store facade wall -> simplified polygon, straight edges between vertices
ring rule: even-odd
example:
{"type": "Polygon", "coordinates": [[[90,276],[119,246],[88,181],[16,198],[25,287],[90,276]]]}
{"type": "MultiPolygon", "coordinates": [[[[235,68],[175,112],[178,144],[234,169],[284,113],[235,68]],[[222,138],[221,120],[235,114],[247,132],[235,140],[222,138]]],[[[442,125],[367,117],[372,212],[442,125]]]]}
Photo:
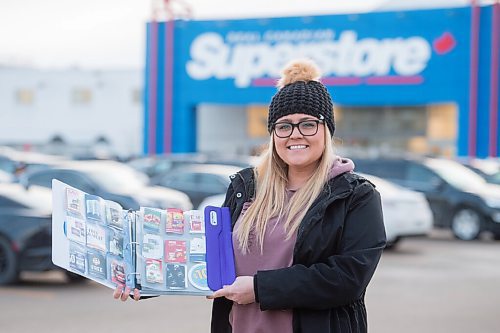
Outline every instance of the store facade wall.
{"type": "MultiPolygon", "coordinates": [[[[498,53],[492,52],[491,46],[495,39],[494,27],[498,25],[498,5],[478,9],[460,8],[344,15],[216,21],[184,21],[152,22],[147,25],[147,41],[145,81],[144,153],[183,152],[197,151],[201,148],[196,134],[205,126],[213,127],[213,122],[227,122],[227,127],[242,125],[229,123],[230,117],[205,117],[201,123],[197,109],[200,104],[238,106],[247,110],[247,136],[257,143],[265,136],[253,118],[262,120],[262,106],[268,104],[276,90],[274,86],[281,67],[292,58],[305,57],[315,60],[323,71],[323,82],[328,86],[338,110],[339,129],[348,109],[354,114],[361,112],[381,112],[387,117],[394,115],[396,126],[414,126],[415,134],[406,140],[406,148],[415,150],[430,149],[444,155],[498,156],[498,105],[493,97],[498,96],[498,53]],[[441,124],[452,121],[452,125],[441,124]]],[[[357,130],[355,123],[348,127],[357,130]]]]}
{"type": "Polygon", "coordinates": [[[138,69],[103,70],[63,69],[44,70],[30,68],[0,67],[0,144],[25,149],[30,149],[52,153],[73,155],[105,150],[109,154],[125,158],[142,152],[142,139],[143,119],[141,95],[142,81],[142,72],[138,69]],[[64,146],[57,145],[58,140],[64,146]]]}

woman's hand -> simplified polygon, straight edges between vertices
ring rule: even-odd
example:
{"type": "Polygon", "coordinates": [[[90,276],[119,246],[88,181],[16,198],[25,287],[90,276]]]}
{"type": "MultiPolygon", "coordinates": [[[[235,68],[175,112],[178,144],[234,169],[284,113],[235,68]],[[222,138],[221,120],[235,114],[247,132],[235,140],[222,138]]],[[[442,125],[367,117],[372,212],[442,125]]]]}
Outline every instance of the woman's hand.
{"type": "MultiPolygon", "coordinates": [[[[129,298],[130,290],[130,288],[128,287],[123,288],[123,286],[117,286],[115,290],[114,291],[113,296],[115,299],[119,299],[124,302],[129,298]]],[[[138,289],[134,289],[133,297],[135,301],[139,301],[140,299],[140,292],[138,289]]]]}
{"type": "Polygon", "coordinates": [[[235,302],[240,305],[254,303],[255,301],[254,285],[253,281],[254,277],[252,276],[241,276],[236,278],[232,285],[225,286],[221,289],[216,291],[213,295],[207,297],[208,299],[212,299],[220,297],[224,297],[235,302]]]}

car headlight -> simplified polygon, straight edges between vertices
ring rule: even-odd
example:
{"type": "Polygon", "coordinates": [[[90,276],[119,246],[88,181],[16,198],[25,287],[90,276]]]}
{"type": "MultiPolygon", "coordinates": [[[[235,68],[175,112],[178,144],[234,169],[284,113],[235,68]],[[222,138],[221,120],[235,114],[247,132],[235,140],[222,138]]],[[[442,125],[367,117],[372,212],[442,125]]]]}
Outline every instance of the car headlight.
{"type": "Polygon", "coordinates": [[[484,200],[487,205],[492,208],[499,208],[500,210],[500,198],[492,197],[483,197],[484,200]]]}

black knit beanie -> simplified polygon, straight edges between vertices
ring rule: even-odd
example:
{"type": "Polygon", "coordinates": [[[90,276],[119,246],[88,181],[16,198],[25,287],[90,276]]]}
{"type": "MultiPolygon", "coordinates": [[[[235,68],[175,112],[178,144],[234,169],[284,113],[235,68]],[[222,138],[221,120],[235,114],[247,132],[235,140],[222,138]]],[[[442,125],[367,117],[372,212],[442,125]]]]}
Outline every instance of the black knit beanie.
{"type": "Polygon", "coordinates": [[[331,135],[333,136],[335,128],[332,99],[327,89],[319,80],[319,71],[313,62],[306,60],[300,60],[289,63],[284,69],[282,77],[278,83],[279,90],[273,97],[269,107],[268,122],[268,130],[271,135],[275,122],[280,118],[290,114],[301,113],[310,115],[323,120],[328,127],[331,135]]]}

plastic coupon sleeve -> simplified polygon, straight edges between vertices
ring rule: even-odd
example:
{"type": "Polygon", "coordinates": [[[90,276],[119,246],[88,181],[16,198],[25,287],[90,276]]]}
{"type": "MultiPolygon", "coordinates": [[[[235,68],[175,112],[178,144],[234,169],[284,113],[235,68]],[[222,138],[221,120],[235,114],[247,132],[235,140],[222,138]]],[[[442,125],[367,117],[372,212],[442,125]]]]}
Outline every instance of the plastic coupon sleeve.
{"type": "Polygon", "coordinates": [[[210,207],[204,212],[195,210],[183,211],[178,208],[161,209],[150,207],[142,207],[138,210],[125,210],[119,204],[82,191],[54,179],[52,185],[53,201],[52,232],[52,260],[55,265],[114,289],[119,286],[141,289],[141,295],[209,295],[223,285],[232,283],[235,279],[234,260],[231,236],[231,223],[228,208],[210,207]]]}

